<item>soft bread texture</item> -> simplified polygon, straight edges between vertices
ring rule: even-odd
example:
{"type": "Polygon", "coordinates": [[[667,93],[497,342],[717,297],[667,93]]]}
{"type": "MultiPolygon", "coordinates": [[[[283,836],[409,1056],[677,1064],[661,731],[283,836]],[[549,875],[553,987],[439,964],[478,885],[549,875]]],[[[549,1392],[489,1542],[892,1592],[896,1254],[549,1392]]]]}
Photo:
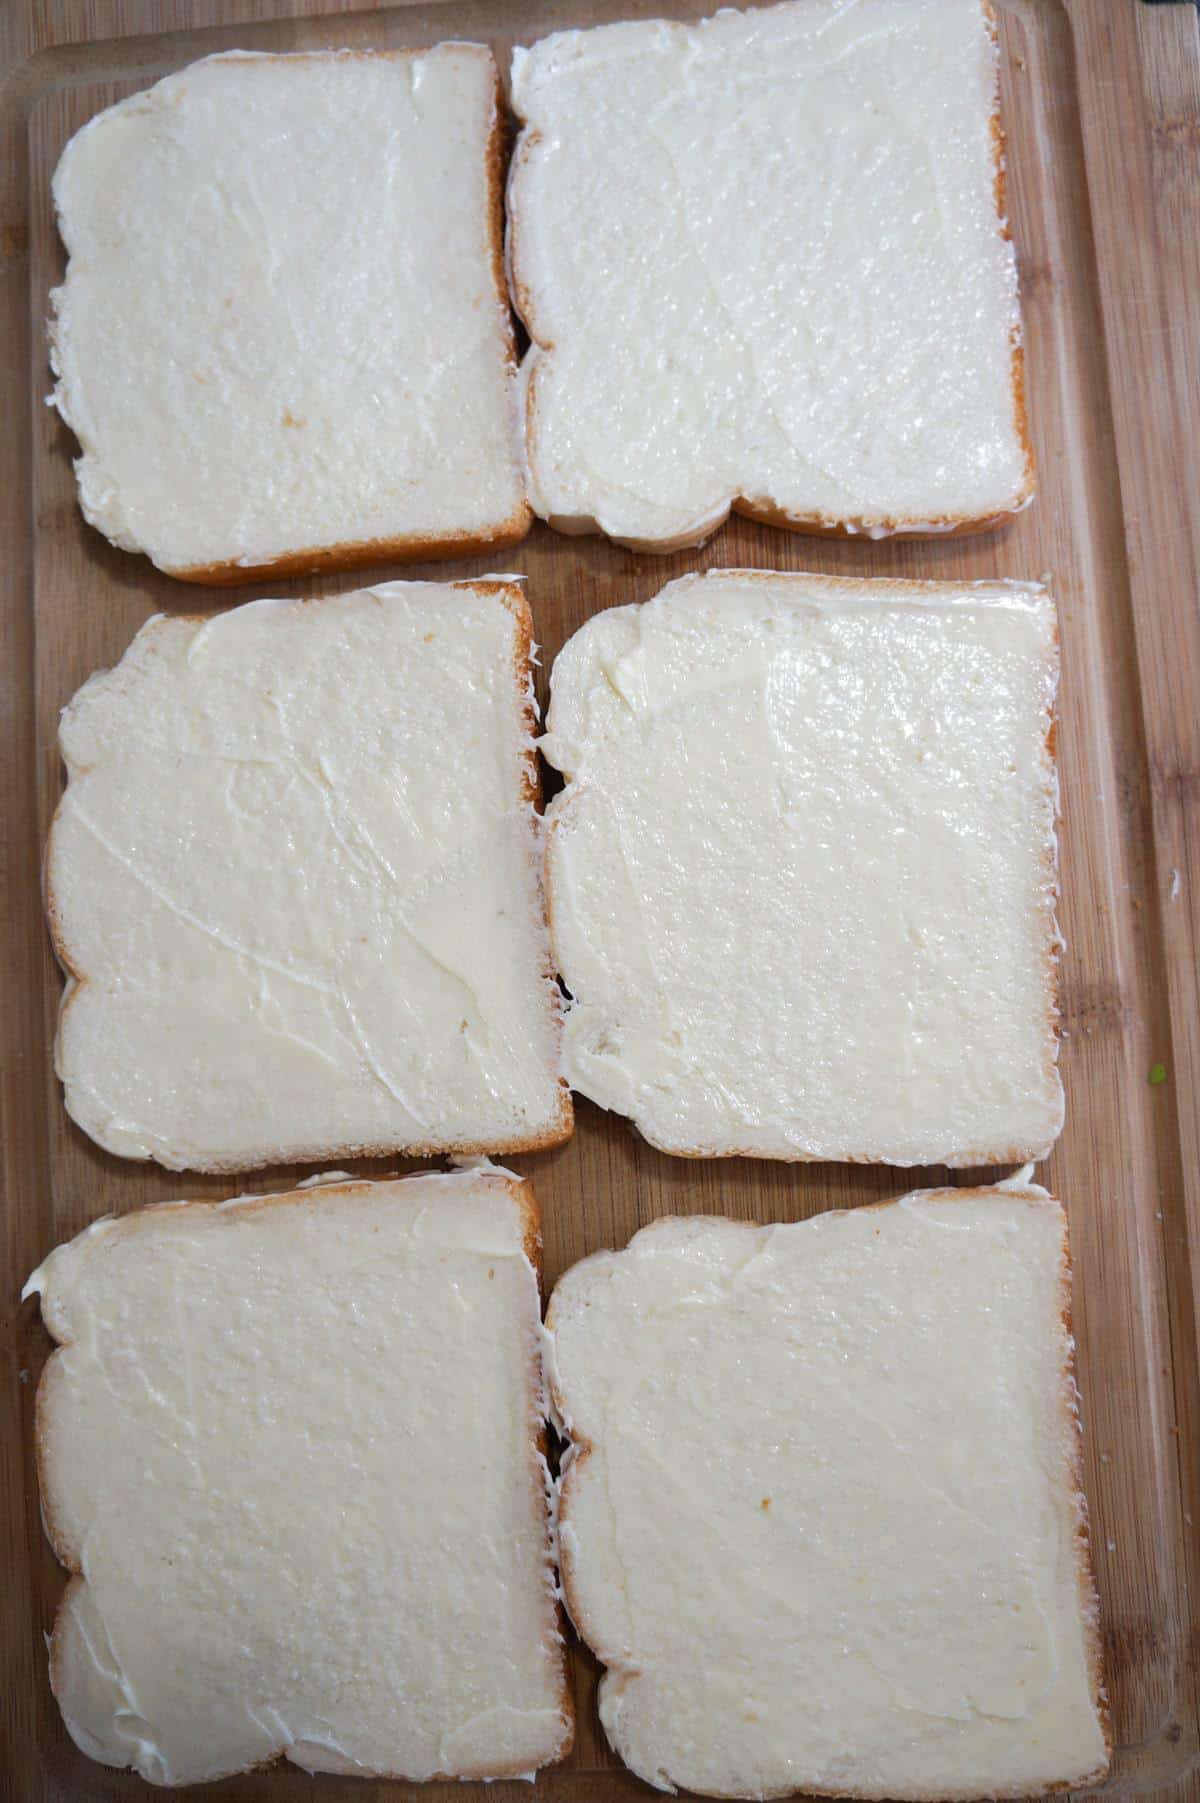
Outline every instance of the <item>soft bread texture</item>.
{"type": "Polygon", "coordinates": [[[493,579],[449,585],[397,583],[312,602],[258,601],[213,617],[156,617],[143,626],[118,668],[92,678],[65,709],[59,737],[69,780],[48,841],[46,905],[57,952],[68,973],[55,1056],[70,1115],[108,1151],[177,1168],[218,1171],[375,1152],[496,1152],[556,1143],[571,1133],[570,1097],[559,1076],[559,995],[550,967],[541,883],[529,611],[516,584],[493,579]]]}
{"type": "Polygon", "coordinates": [[[999,121],[995,25],[983,0],[797,0],[759,11],[724,11],[696,25],[647,20],[557,34],[513,55],[512,102],[523,126],[509,177],[508,253],[512,294],[533,341],[523,365],[528,488],[535,511],[564,531],[601,531],[638,549],[666,551],[703,541],[735,509],[777,525],[815,531],[916,534],[983,529],[1029,503],[1034,469],[1026,425],[1015,261],[1003,217],[1003,140],[999,121]]]}
{"type": "Polygon", "coordinates": [[[39,1468],[45,1524],[58,1557],[74,1573],[57,1618],[50,1652],[52,1684],[73,1738],[91,1757],[172,1786],[216,1777],[285,1757],[309,1770],[425,1778],[521,1776],[567,1751],[573,1726],[555,1605],[542,1433],[537,1209],[529,1186],[505,1171],[486,1169],[376,1183],[344,1182],[222,1204],[178,1203],[99,1223],[53,1252],[28,1283],[60,1348],[45,1369],[36,1401],[39,1468]]]}
{"type": "Polygon", "coordinates": [[[1042,1156],[1062,1128],[1063,1100],[1057,1069],[1055,779],[1051,740],[1058,647],[1053,599],[1038,585],[872,582],[730,570],[679,579],[648,603],[596,614],[565,646],[554,665],[543,753],[569,780],[548,811],[547,884],[555,961],[572,998],[564,1026],[564,1071],[573,1089],[630,1118],[651,1143],[674,1154],[980,1165],[1042,1156]]]}
{"type": "Polygon", "coordinates": [[[213,55],[98,115],[69,142],[54,177],[54,199],[69,260],[64,284],[51,296],[55,404],[83,447],[76,468],[83,514],[113,541],[183,579],[219,584],[390,559],[470,555],[516,542],[530,525],[519,455],[512,323],[504,288],[502,245],[503,129],[496,66],[483,46],[450,43],[426,52],[213,55]]]}
{"type": "Polygon", "coordinates": [[[564,1592],[574,1623],[606,1666],[598,1706],[610,1742],[649,1784],[720,1796],[765,1797],[799,1790],[832,1796],[922,1798],[1011,1796],[1096,1781],[1108,1767],[1107,1729],[1080,1462],[1064,1211],[1024,1174],[996,1190],[920,1192],[893,1203],[776,1227],[704,1218],[658,1220],[621,1251],[588,1257],[559,1280],[546,1319],[551,1402],[572,1442],[561,1476],[559,1535],[564,1592]]]}

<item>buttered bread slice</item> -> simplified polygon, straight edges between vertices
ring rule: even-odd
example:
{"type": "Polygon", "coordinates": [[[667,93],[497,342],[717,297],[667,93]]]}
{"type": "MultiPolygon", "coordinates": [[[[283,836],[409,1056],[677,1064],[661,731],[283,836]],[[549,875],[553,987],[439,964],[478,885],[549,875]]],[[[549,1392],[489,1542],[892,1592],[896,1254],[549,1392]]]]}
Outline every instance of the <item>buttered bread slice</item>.
{"type": "Polygon", "coordinates": [[[1108,1754],[1073,1375],[1066,1226],[1061,1206],[1023,1179],[993,1190],[923,1192],[886,1204],[775,1227],[704,1218],[658,1220],[623,1250],[586,1258],[557,1283],[547,1317],[551,1401],[571,1441],[561,1480],[559,1528],[563,1587],[574,1623],[604,1664],[599,1714],[616,1752],[649,1784],[718,1796],[762,1798],[796,1791],[864,1798],[1016,1797],[1100,1779],[1108,1754]]]}
{"type": "Polygon", "coordinates": [[[51,296],[55,403],[82,446],[76,469],[83,514],[118,546],[145,553],[172,576],[215,584],[353,563],[469,554],[512,543],[528,530],[515,407],[515,354],[502,265],[502,121],[496,65],[483,46],[455,43],[420,52],[326,52],[279,56],[233,52],[203,59],[97,116],[69,142],[54,177],[54,199],[69,258],[64,284],[51,296]]]}
{"type": "Polygon", "coordinates": [[[43,1518],[58,1557],[73,1573],[50,1642],[51,1682],[73,1739],[91,1757],[172,1786],[221,1777],[283,1756],[312,1772],[484,1778],[530,1774],[570,1746],[572,1715],[556,1618],[543,1459],[537,1209],[528,1185],[496,1169],[377,1183],[343,1181],[272,1197],[172,1204],[99,1223],[53,1252],[28,1283],[60,1348],[44,1369],[36,1407],[43,1518]]]}
{"type": "Polygon", "coordinates": [[[55,1052],[69,1113],[106,1150],[175,1167],[215,1171],[382,1151],[507,1151],[556,1143],[571,1132],[570,1098],[559,1076],[559,1003],[549,959],[542,891],[530,680],[531,620],[518,585],[492,579],[448,585],[394,583],[320,601],[260,601],[212,617],[157,617],[144,625],[118,667],[91,679],[64,711],[59,739],[69,778],[47,847],[46,888],[49,925],[68,976],[55,1052]]]}
{"type": "Polygon", "coordinates": [[[1038,585],[873,582],[731,570],[679,579],[648,603],[598,613],[565,645],[554,666],[544,754],[569,780],[548,811],[547,868],[554,956],[572,998],[564,1029],[564,1069],[573,1088],[631,1119],[650,1142],[673,1153],[967,1166],[1042,1156],[1061,1129],[1064,1103],[1056,1066],[1055,781],[1051,733],[1057,664],[1055,605],[1038,585]]]}
{"type": "Polygon", "coordinates": [[[537,512],[563,531],[598,530],[641,549],[666,550],[702,541],[735,509],[774,524],[814,531],[916,534],[979,529],[1023,507],[1032,495],[1033,467],[1025,420],[1016,269],[1005,223],[994,16],[986,0],[796,0],[766,9],[725,10],[698,24],[643,20],[556,34],[513,54],[512,100],[523,127],[510,174],[508,244],[513,297],[533,340],[522,369],[529,495],[537,512]]]}

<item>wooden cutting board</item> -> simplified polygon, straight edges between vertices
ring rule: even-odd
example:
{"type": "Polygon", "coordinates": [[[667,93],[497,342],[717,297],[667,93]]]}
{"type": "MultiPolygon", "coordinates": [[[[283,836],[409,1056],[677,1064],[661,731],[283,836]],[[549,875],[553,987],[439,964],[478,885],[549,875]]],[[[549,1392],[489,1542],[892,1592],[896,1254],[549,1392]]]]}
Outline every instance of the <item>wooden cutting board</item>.
{"type": "MultiPolygon", "coordinates": [[[[1200,1410],[1195,1299],[1200,1273],[1200,1010],[1200,48],[1194,7],[1123,0],[1000,0],[1011,214],[1021,270],[1039,497],[1012,528],[976,539],[894,545],[802,539],[734,518],[703,551],[653,561],[596,540],[564,540],[540,525],[504,566],[525,572],[545,667],[580,621],[602,607],[647,598],[675,574],[724,565],[953,579],[1049,575],[1060,605],[1064,673],[1061,712],[1065,1134],[1041,1175],[1069,1204],[1092,1525],[1117,1749],[1112,1791],[1143,1796],[1196,1795],[1200,1749],[1196,1661],[1200,1590],[1200,1410]]],[[[66,1121],[50,1058],[59,982],[40,916],[40,846],[61,785],[54,735],[58,709],[93,669],[114,663],[150,612],[195,608],[199,599],[91,532],[76,510],[69,436],[45,406],[44,297],[62,271],[48,184],[64,140],[99,107],[214,49],[429,44],[447,36],[491,41],[503,66],[511,44],[565,25],[638,14],[701,12],[693,0],[452,0],[339,14],[334,0],[9,0],[0,10],[0,377],[3,381],[0,594],[5,882],[2,936],[3,1356],[0,1481],[9,1563],[0,1595],[0,1797],[20,1803],[151,1796],[141,1780],[92,1765],[68,1741],[49,1693],[43,1642],[64,1580],[40,1532],[32,1449],[32,1394],[48,1342],[19,1285],[50,1246],[100,1214],[182,1194],[221,1196],[229,1186],[124,1164],[100,1152],[66,1121]]],[[[556,1152],[513,1161],[535,1181],[544,1212],[547,1283],[573,1261],[666,1212],[724,1212],[761,1221],[796,1219],[944,1180],[945,1172],[670,1160],[639,1142],[623,1124],[582,1102],[575,1139],[556,1152]]],[[[539,1779],[538,1794],[587,1803],[646,1794],[609,1755],[594,1713],[595,1664],[577,1647],[572,1655],[581,1726],[570,1764],[539,1779]]],[[[463,1798],[463,1787],[315,1780],[286,1766],[189,1793],[216,1799],[463,1798]]],[[[487,1803],[525,1803],[526,1788],[497,1784],[487,1803]]],[[[266,1171],[250,1187],[274,1189],[304,1172],[266,1171]]],[[[428,567],[445,577],[483,573],[479,561],[428,567]]],[[[286,585],[301,594],[351,585],[333,578],[286,585]]],[[[210,597],[220,607],[264,591],[210,597]]]]}

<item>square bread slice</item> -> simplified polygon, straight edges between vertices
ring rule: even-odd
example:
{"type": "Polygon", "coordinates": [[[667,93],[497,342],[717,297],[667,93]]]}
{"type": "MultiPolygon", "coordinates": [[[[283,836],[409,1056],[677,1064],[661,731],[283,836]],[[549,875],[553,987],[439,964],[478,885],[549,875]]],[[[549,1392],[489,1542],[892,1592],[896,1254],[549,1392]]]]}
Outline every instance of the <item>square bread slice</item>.
{"type": "Polygon", "coordinates": [[[621,1251],[588,1257],[558,1281],[546,1320],[551,1403],[571,1441],[561,1481],[559,1532],[563,1589],[574,1624],[608,1669],[600,1683],[599,1714],[615,1751],[649,1784],[718,1796],[763,1798],[795,1791],[860,1798],[1008,1797],[1094,1782],[1107,1769],[1107,1729],[1080,1457],[1065,1214],[1025,1173],[995,1190],[934,1191],[791,1225],[760,1226],[717,1218],[659,1219],[621,1251]]]}
{"type": "Polygon", "coordinates": [[[536,1204],[529,1186],[503,1170],[484,1169],[377,1183],[342,1181],[281,1195],[171,1204],[100,1222],[53,1252],[28,1283],[60,1348],[46,1365],[37,1396],[37,1448],[44,1521],[58,1559],[72,1571],[50,1644],[51,1682],[72,1737],[90,1757],[172,1786],[210,1779],[285,1757],[312,1772],[487,1778],[529,1774],[570,1747],[573,1719],[557,1619],[546,1500],[536,1204]]]}
{"type": "Polygon", "coordinates": [[[326,52],[280,56],[232,52],[203,59],[98,115],[69,142],[54,177],[54,200],[69,259],[64,284],[51,295],[55,405],[82,445],[76,469],[83,514],[121,548],[144,552],[173,577],[226,584],[326,566],[469,554],[513,543],[528,531],[515,402],[515,353],[502,258],[503,131],[496,66],[485,47],[457,42],[422,52],[326,52]]]}
{"type": "Polygon", "coordinates": [[[669,1153],[961,1165],[1012,1163],[1044,1154],[1062,1128],[1063,1100],[1057,1069],[1055,778],[1052,744],[1058,644],[1053,599],[1038,585],[875,582],[730,570],[679,579],[648,603],[596,614],[565,646],[554,666],[544,754],[569,780],[548,811],[547,882],[555,960],[573,1000],[564,1027],[564,1070],[573,1088],[632,1119],[647,1140],[669,1153]]]}
{"type": "Polygon", "coordinates": [[[218,1171],[390,1151],[484,1153],[553,1145],[571,1133],[571,1100],[559,1074],[559,993],[551,972],[542,892],[529,611],[516,583],[490,579],[446,585],[399,582],[319,601],[258,601],[212,617],[156,616],[142,628],[117,668],[91,678],[64,711],[59,740],[69,779],[47,845],[46,892],[49,926],[67,977],[55,1057],[71,1117],[107,1151],[180,1169],[218,1171]]]}
{"type": "Polygon", "coordinates": [[[1016,264],[1006,228],[995,23],[986,0],[797,0],[762,10],[724,11],[696,25],[647,20],[555,34],[513,55],[512,96],[523,127],[510,174],[508,248],[512,294],[533,341],[523,367],[528,489],[536,512],[564,531],[598,530],[639,549],[664,551],[700,542],[735,510],[777,525],[818,532],[914,535],[983,529],[1027,505],[1034,467],[1025,414],[1016,264]]]}

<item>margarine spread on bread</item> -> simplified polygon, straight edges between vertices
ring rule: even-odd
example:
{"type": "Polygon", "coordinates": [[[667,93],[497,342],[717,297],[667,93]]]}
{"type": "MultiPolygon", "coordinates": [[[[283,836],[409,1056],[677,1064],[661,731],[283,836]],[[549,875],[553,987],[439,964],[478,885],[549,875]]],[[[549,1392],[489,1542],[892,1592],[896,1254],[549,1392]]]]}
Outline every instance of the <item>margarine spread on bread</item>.
{"type": "Polygon", "coordinates": [[[1070,1335],[1065,1220],[1060,1207],[1026,1181],[992,1191],[937,1192],[777,1227],[705,1218],[656,1220],[621,1251],[588,1257],[557,1283],[547,1318],[551,1397],[571,1442],[560,1488],[560,1547],[564,1591],[575,1625],[605,1665],[598,1712],[616,1752],[649,1784],[719,1796],[763,1798],[797,1791],[867,1798],[1019,1797],[1097,1781],[1107,1765],[1095,1594],[1088,1559],[1070,1335]]]}
{"type": "Polygon", "coordinates": [[[553,669],[544,754],[569,780],[548,811],[547,882],[555,958],[571,999],[564,1030],[565,1071],[573,1088],[631,1119],[655,1146],[681,1154],[985,1165],[1044,1155],[1063,1125],[1063,1096],[1057,1070],[1055,782],[1051,732],[1057,668],[1055,604],[1038,585],[873,582],[731,570],[681,578],[648,603],[596,613],[561,650],[553,669]]]}
{"type": "Polygon", "coordinates": [[[74,1741],[93,1758],[172,1786],[221,1777],[283,1756],[310,1771],[423,1778],[527,1776],[570,1746],[572,1718],[556,1616],[543,1457],[536,1206],[525,1183],[487,1169],[374,1184],[347,1180],[286,1195],[170,1205],[99,1223],[52,1253],[28,1283],[59,1346],[40,1380],[37,1425],[43,1516],[57,1555],[73,1573],[49,1645],[53,1688],[74,1741]]]}
{"type": "Polygon", "coordinates": [[[1032,460],[1025,423],[1015,259],[1004,221],[994,18],[982,0],[797,0],[770,8],[722,11],[696,25],[648,19],[556,34],[513,54],[512,103],[523,125],[510,176],[508,237],[513,296],[533,340],[522,367],[528,485],[535,511],[565,531],[596,530],[643,549],[665,550],[700,541],[723,521],[732,506],[779,525],[877,535],[976,529],[1025,506],[1032,494],[1032,460]]]}
{"type": "Polygon", "coordinates": [[[54,199],[69,260],[63,285],[51,295],[55,404],[79,440],[78,495],[86,518],[122,548],[145,552],[168,573],[201,581],[243,581],[297,569],[476,552],[514,542],[528,529],[517,429],[513,336],[501,265],[501,122],[497,68],[482,45],[449,44],[418,52],[233,53],[205,58],[96,116],[69,142],[54,177],[54,199]]]}
{"type": "Polygon", "coordinates": [[[57,1036],[57,1065],[71,1116],[108,1151],[183,1169],[223,1170],[402,1149],[485,1153],[558,1142],[571,1131],[570,1100],[559,1078],[557,990],[550,972],[540,877],[529,696],[530,618],[519,587],[502,579],[460,584],[391,584],[316,601],[260,601],[211,617],[158,617],[145,625],[116,669],[91,678],[64,711],[60,739],[69,778],[47,849],[46,898],[55,945],[69,974],[57,1036]]]}

